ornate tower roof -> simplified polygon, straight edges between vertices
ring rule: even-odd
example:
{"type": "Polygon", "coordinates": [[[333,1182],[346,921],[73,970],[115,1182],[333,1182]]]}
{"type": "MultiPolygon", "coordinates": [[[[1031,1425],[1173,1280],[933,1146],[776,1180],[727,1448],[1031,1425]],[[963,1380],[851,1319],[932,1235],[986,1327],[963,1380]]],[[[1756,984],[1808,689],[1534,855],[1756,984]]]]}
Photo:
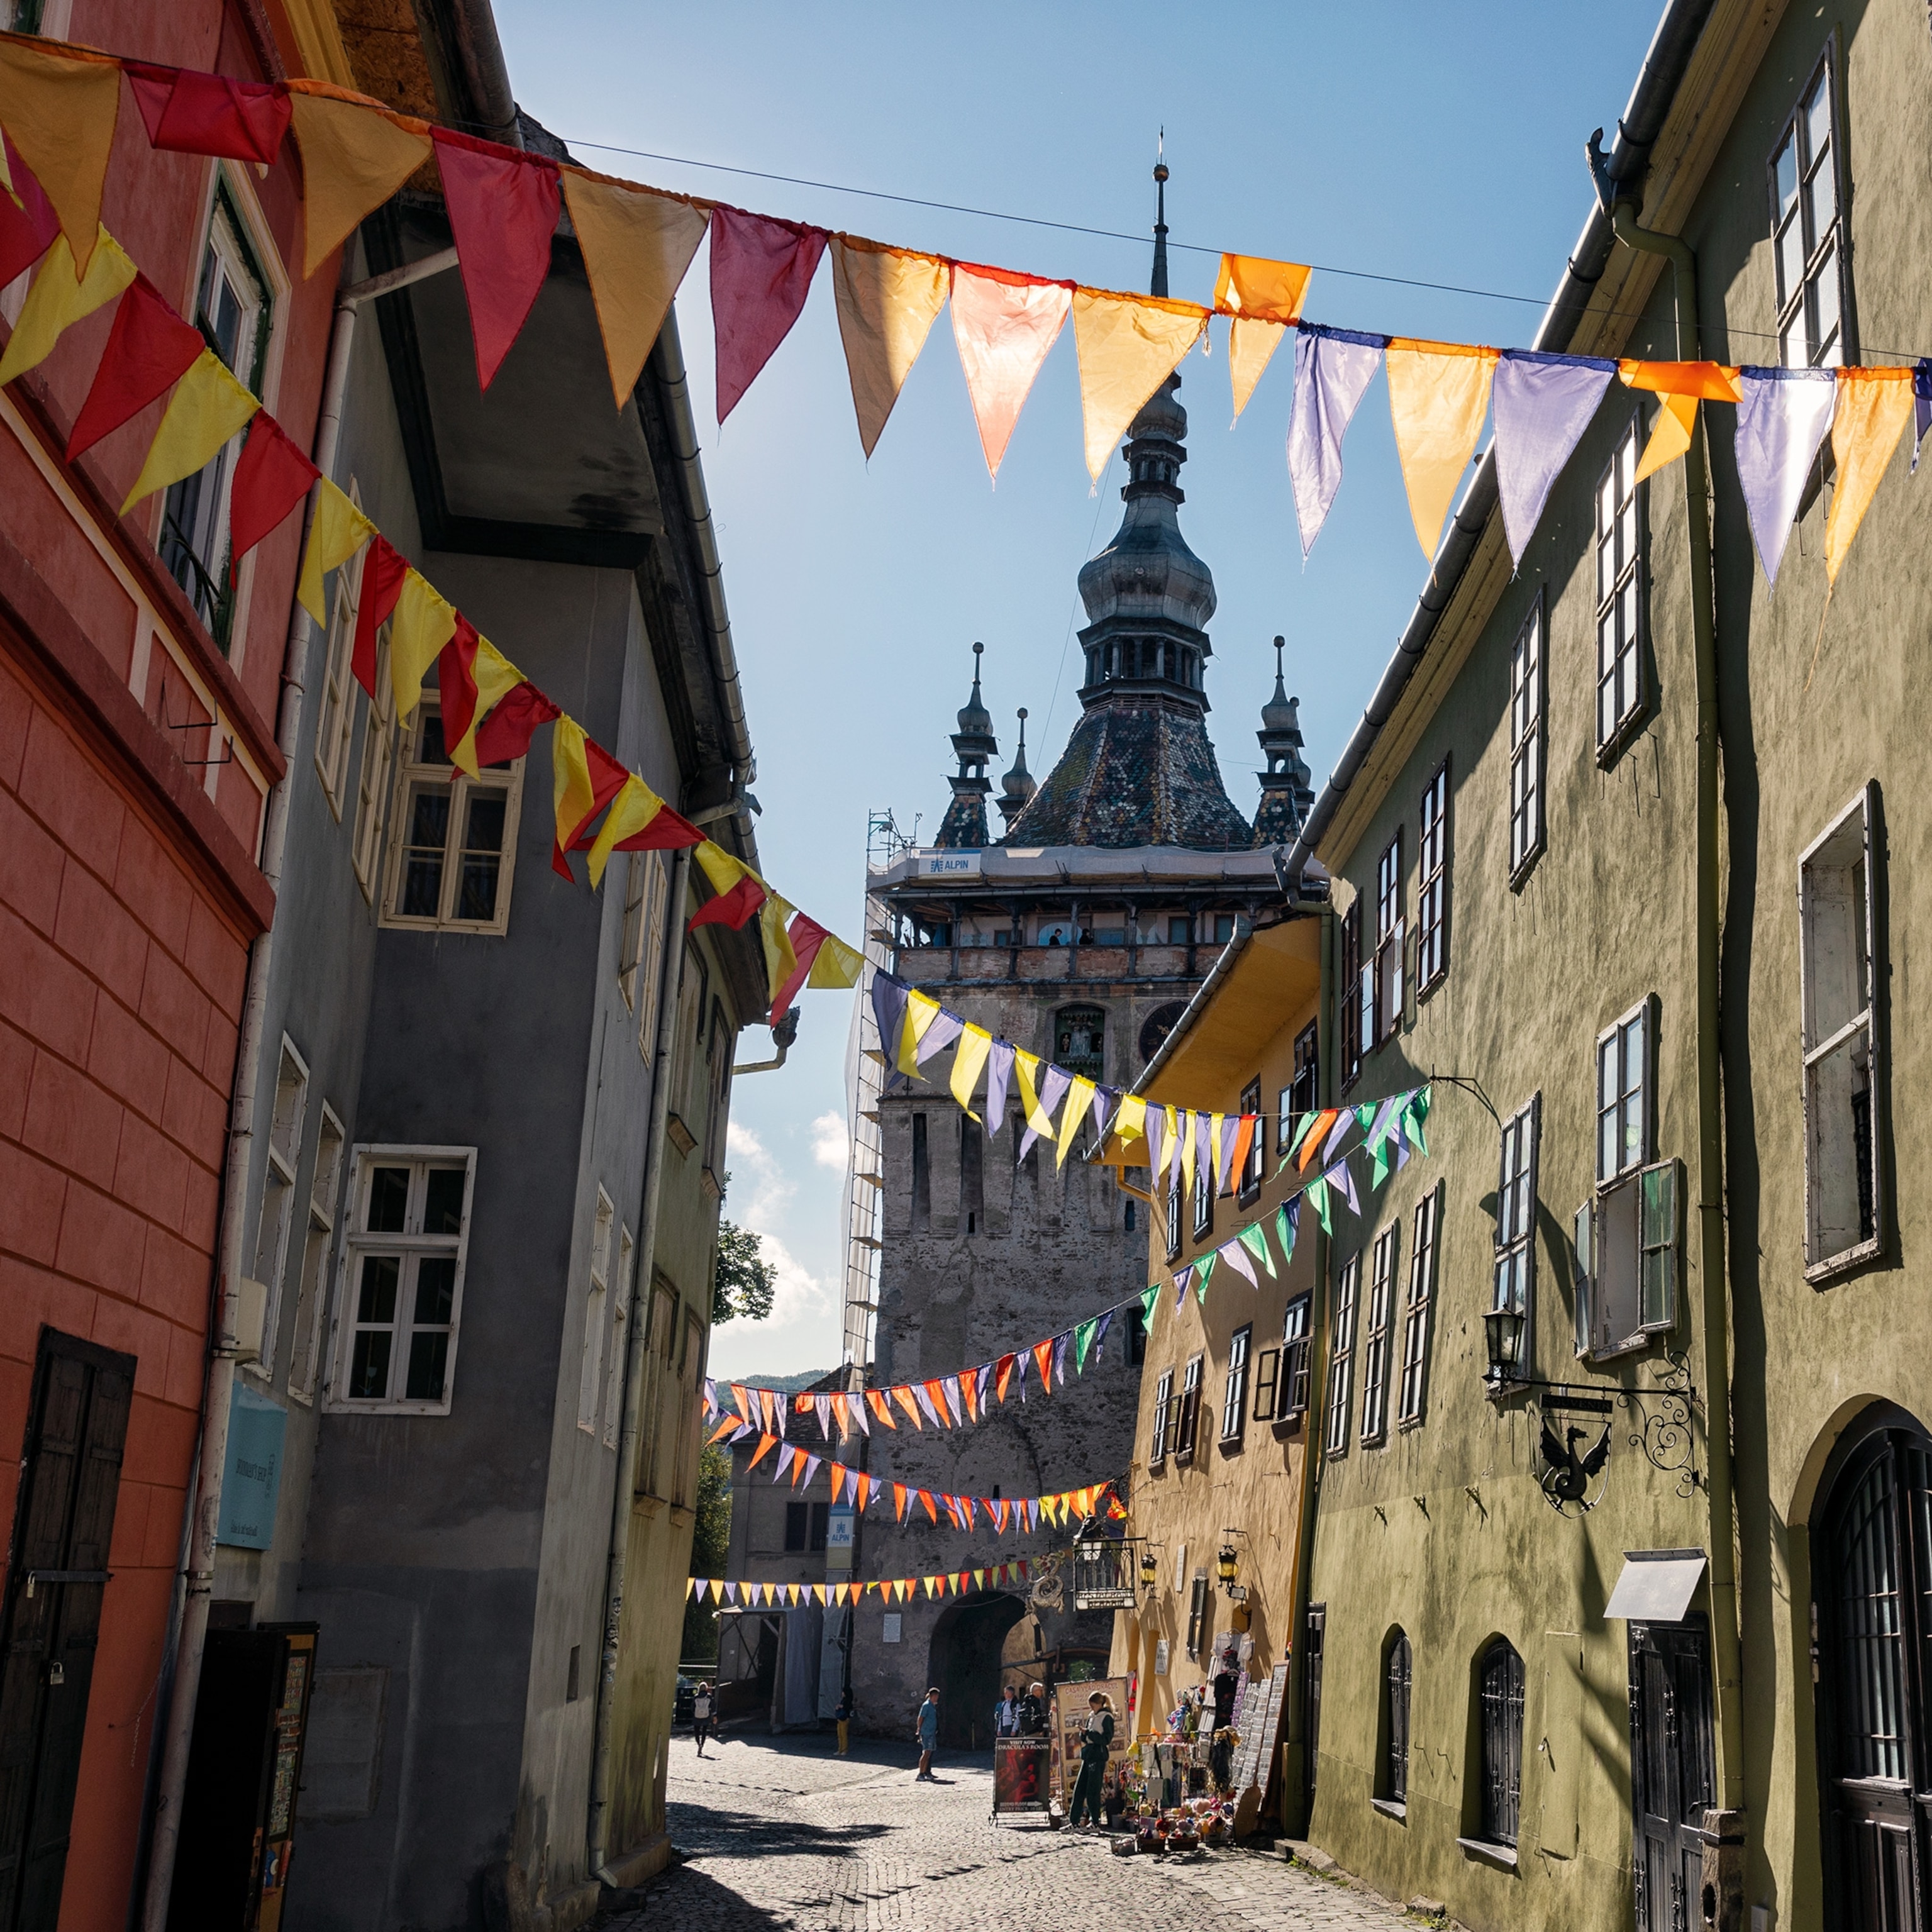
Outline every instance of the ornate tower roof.
{"type": "Polygon", "coordinates": [[[1015,764],[1004,776],[999,806],[1008,830],[1034,797],[1038,786],[1028,768],[1025,758],[1025,722],[1028,714],[1026,707],[1018,708],[1019,741],[1015,764]]]}
{"type": "MultiPolygon", "coordinates": [[[[1250,845],[1252,828],[1227,798],[1205,725],[1204,662],[1212,653],[1206,627],[1216,607],[1212,573],[1182,537],[1178,520],[1187,421],[1174,374],[1144,404],[1128,430],[1124,520],[1111,542],[1082,568],[1078,584],[1090,622],[1078,635],[1086,658],[1081,716],[1055,768],[1003,843],[1118,847],[1161,844],[1214,850],[1250,845]]],[[[1166,292],[1165,163],[1156,168],[1160,197],[1153,292],[1166,292]]]]}
{"type": "Polygon", "coordinates": [[[985,646],[976,640],[972,646],[975,661],[973,686],[967,704],[957,712],[958,730],[951,741],[958,761],[958,771],[949,779],[953,796],[934,842],[938,847],[978,849],[992,843],[986,806],[992,787],[986,773],[987,764],[998,750],[990,716],[982,700],[979,662],[985,646]]]}
{"type": "Polygon", "coordinates": [[[1255,822],[1254,844],[1258,847],[1289,844],[1304,823],[1314,801],[1310,771],[1300,754],[1304,741],[1298,722],[1298,700],[1286,694],[1282,667],[1283,638],[1277,634],[1274,641],[1278,661],[1274,694],[1261,712],[1262,728],[1256,734],[1266,760],[1266,769],[1258,775],[1262,794],[1255,822]]]}

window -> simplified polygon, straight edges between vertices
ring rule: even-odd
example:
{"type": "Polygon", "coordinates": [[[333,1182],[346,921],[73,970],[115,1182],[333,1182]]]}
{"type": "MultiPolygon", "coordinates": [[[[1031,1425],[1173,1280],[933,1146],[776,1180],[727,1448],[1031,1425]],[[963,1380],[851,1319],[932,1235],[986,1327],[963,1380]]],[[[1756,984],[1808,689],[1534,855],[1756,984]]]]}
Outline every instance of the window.
{"type": "Polygon", "coordinates": [[[1235,919],[1234,914],[1222,913],[1213,915],[1213,934],[1215,943],[1224,945],[1232,941],[1234,937],[1235,919]]]}
{"type": "Polygon", "coordinates": [[[1377,881],[1377,941],[1372,982],[1364,979],[1363,1048],[1366,1052],[1400,1030],[1402,1016],[1404,922],[1402,909],[1401,838],[1399,832],[1378,860],[1377,881]]]}
{"type": "Polygon", "coordinates": [[[1386,1645],[1382,1684],[1382,1732],[1384,1746],[1376,1796],[1394,1808],[1406,1809],[1412,1660],[1410,1642],[1400,1627],[1392,1631],[1386,1645]]]}
{"type": "Polygon", "coordinates": [[[610,1342],[605,1377],[602,1424],[604,1446],[615,1450],[618,1443],[620,1416],[628,1367],[627,1352],[628,1325],[632,1311],[634,1242],[628,1228],[624,1226],[620,1234],[615,1294],[610,1308],[610,1342]]]}
{"type": "Polygon", "coordinates": [[[580,1388],[578,1426],[586,1432],[595,1432],[600,1418],[600,1376],[604,1358],[610,1250],[615,1211],[609,1196],[600,1186],[596,1198],[585,1302],[585,1319],[580,1347],[580,1388]]]}
{"type": "Polygon", "coordinates": [[[452,765],[445,748],[440,709],[434,697],[425,695],[411,731],[410,756],[397,781],[398,823],[393,828],[386,925],[502,934],[506,932],[520,797],[523,760],[490,767],[475,780],[452,765]]]}
{"type": "Polygon", "coordinates": [[[1167,921],[1167,942],[1171,945],[1187,945],[1192,941],[1192,920],[1188,916],[1168,916],[1167,921]]]}
{"type": "MultiPolygon", "coordinates": [[[[654,851],[628,853],[619,968],[620,988],[627,1005],[637,1010],[641,992],[652,1017],[656,1011],[655,982],[658,979],[667,878],[663,854],[654,851]]],[[[640,1049],[647,1061],[655,1048],[654,1028],[647,1028],[640,1013],[640,1049]]]]}
{"type": "Polygon", "coordinates": [[[1398,1410],[1399,1424],[1407,1428],[1422,1423],[1426,1411],[1441,1198],[1440,1187],[1419,1201],[1414,1211],[1403,1330],[1402,1371],[1398,1410]]]}
{"type": "Polygon", "coordinates": [[[1184,1205],[1183,1180],[1178,1163],[1171,1168],[1166,1196],[1166,1254],[1170,1262],[1178,1258],[1183,1242],[1183,1222],[1184,1205]]]}
{"type": "Polygon", "coordinates": [[[1076,1006],[1060,1009],[1055,1018],[1054,1060],[1065,1070],[1099,1082],[1104,1078],[1105,1011],[1096,1006],[1076,1006]]]}
{"type": "Polygon", "coordinates": [[[1648,1154],[1650,1142],[1648,1021],[1648,1001],[1640,1004],[1600,1036],[1598,1044],[1598,1180],[1600,1188],[1641,1164],[1648,1154]]]}
{"type": "Polygon", "coordinates": [[[270,1126],[252,1275],[266,1292],[260,1372],[272,1378],[277,1353],[281,1295],[293,1214],[296,1174],[304,1133],[308,1073],[305,1063],[286,1035],[282,1040],[270,1126]]]}
{"type": "Polygon", "coordinates": [[[1191,1660],[1199,1658],[1205,1646],[1208,1610],[1210,1604],[1210,1586],[1204,1568],[1197,1568],[1192,1580],[1186,1645],[1186,1655],[1191,1660]]]}
{"type": "Polygon", "coordinates": [[[1224,1402],[1219,1441],[1224,1448],[1238,1448],[1243,1441],[1245,1426],[1250,1354],[1252,1340],[1252,1324],[1245,1324],[1234,1331],[1231,1339],[1224,1389],[1224,1402]]]}
{"type": "Polygon", "coordinates": [[[1359,894],[1342,918],[1341,932],[1342,960],[1339,1000],[1342,1012],[1341,1087],[1345,1091],[1360,1074],[1362,1058],[1374,1040],[1375,977],[1372,965],[1364,960],[1363,939],[1364,903],[1359,894]]]}
{"type": "MultiPolygon", "coordinates": [[[[335,594],[327,632],[314,754],[316,770],[332,812],[338,822],[341,820],[356,713],[352,653],[364,558],[359,556],[337,572],[335,594]]],[[[359,484],[352,476],[348,490],[351,502],[360,508],[359,484]]]]}
{"type": "Polygon", "coordinates": [[[1518,1366],[1520,1373],[1528,1375],[1534,1358],[1532,1328],[1534,1275],[1534,1230],[1540,1127],[1540,1094],[1506,1122],[1502,1131],[1494,1254],[1492,1310],[1509,1310],[1525,1317],[1518,1366]]]}
{"type": "Polygon", "coordinates": [[[1197,1155],[1192,1196],[1192,1234],[1197,1242],[1212,1230],[1215,1182],[1211,1152],[1197,1155]]]}
{"type": "Polygon", "coordinates": [[[1510,657],[1510,870],[1512,883],[1519,881],[1545,843],[1544,780],[1545,691],[1543,640],[1544,613],[1540,592],[1515,640],[1510,657]]]}
{"type": "Polygon", "coordinates": [[[1312,1022],[1297,1036],[1293,1046],[1293,1070],[1290,1084],[1280,1090],[1276,1129],[1275,1153],[1278,1159],[1286,1159],[1292,1144],[1294,1118],[1316,1111],[1318,1088],[1318,1024],[1312,1022]]]}
{"type": "Polygon", "coordinates": [[[1334,1291],[1334,1340],[1330,1364],[1324,1451],[1332,1457],[1347,1454],[1352,1399],[1354,1327],[1360,1260],[1359,1252],[1346,1260],[1336,1278],[1334,1291]]]}
{"type": "Polygon", "coordinates": [[[1369,1321],[1362,1379],[1363,1393],[1360,1440],[1364,1447],[1381,1443],[1386,1436],[1390,1339],[1396,1291],[1396,1268],[1399,1224],[1392,1225],[1376,1238],[1372,1250],[1369,1321]]]}
{"type": "Polygon", "coordinates": [[[652,1285],[650,1316],[644,1339],[646,1390],[640,1394],[648,1412],[640,1414],[643,1438],[637,1492],[659,1497],[664,1496],[662,1439],[667,1413],[676,1406],[666,1397],[665,1384],[670,1377],[675,1352],[676,1321],[680,1297],[672,1284],[661,1274],[655,1275],[652,1285]]]}
{"type": "Polygon", "coordinates": [[[1197,1442],[1204,1358],[1198,1354],[1186,1364],[1179,1405],[1173,1448],[1178,1461],[1186,1462],[1192,1458],[1197,1442]]]}
{"type": "Polygon", "coordinates": [[[305,1402],[312,1400],[320,1355],[322,1318],[326,1297],[327,1268],[339,1193],[344,1140],[343,1127],[330,1108],[324,1103],[311,1182],[309,1214],[292,1325],[293,1337],[288,1384],[290,1396],[305,1402]]]}
{"type": "Polygon", "coordinates": [[[824,1502],[789,1502],[786,1505],[784,1549],[787,1553],[822,1552],[826,1549],[830,1505],[824,1502]]]}
{"type": "Polygon", "coordinates": [[[388,627],[386,622],[378,634],[375,695],[367,707],[364,748],[357,792],[357,806],[352,841],[352,862],[356,878],[365,899],[373,904],[376,900],[397,734],[394,712],[394,695],[389,670],[388,627]]]}
{"type": "Polygon", "coordinates": [[[1148,1333],[1145,1314],[1139,1303],[1130,1304],[1127,1310],[1127,1358],[1130,1366],[1139,1366],[1144,1362],[1148,1340],[1148,1333]]]}
{"type": "Polygon", "coordinates": [[[1827,50],[1781,136],[1770,163],[1771,207],[1781,361],[1786,368],[1837,365],[1845,361],[1844,332],[1846,302],[1834,109],[1832,52],[1827,50]]]}
{"type": "Polygon", "coordinates": [[[358,1150],[356,1210],[345,1259],[346,1294],[338,1319],[341,1350],[329,1394],[332,1407],[421,1414],[448,1413],[466,1249],[475,1154],[472,1149],[383,1148],[358,1150]]]}
{"type": "Polygon", "coordinates": [[[1597,740],[1601,759],[1618,750],[1645,706],[1642,657],[1644,604],[1642,567],[1643,544],[1642,488],[1634,480],[1640,452],[1640,418],[1632,416],[1598,486],[1595,514],[1598,652],[1597,740]]]}
{"type": "MultiPolygon", "coordinates": [[[[1130,1234],[1135,1232],[1136,1223],[1136,1203],[1130,1198],[1124,1204],[1124,1231],[1130,1234]]],[[[970,1223],[972,1217],[969,1216],[969,1233],[974,1231],[970,1223]]]]}
{"type": "Polygon", "coordinates": [[[1281,1385],[1274,1412],[1278,1421],[1292,1420],[1306,1413],[1309,1406],[1310,1376],[1310,1320],[1312,1298],[1305,1294],[1290,1300],[1286,1313],[1281,1369],[1281,1385]]]}
{"type": "Polygon", "coordinates": [[[1882,1078],[1874,1024],[1877,790],[1870,784],[1798,862],[1802,958],[1802,1034],[1805,1114],[1806,1269],[1814,1280],[1876,1254],[1882,1232],[1874,1100],[1882,1078]]]}
{"type": "Polygon", "coordinates": [[[670,1501],[674,1508],[689,1508],[692,1502],[692,1478],[700,1412],[697,1399],[705,1354],[704,1324],[697,1310],[686,1306],[682,1344],[677,1358],[675,1379],[676,1396],[671,1406],[675,1436],[674,1448],[674,1469],[670,1501]]]}
{"type": "Polygon", "coordinates": [[[1480,1669],[1481,1770],[1480,1835],[1487,1842],[1514,1847],[1518,1838],[1521,1779],[1521,1751],[1525,1675],[1522,1659],[1507,1640],[1498,1637],[1484,1653],[1480,1669]]]}
{"type": "Polygon", "coordinates": [[[1236,1191],[1244,1202],[1252,1198],[1262,1185],[1265,1147],[1265,1123],[1259,1118],[1262,1106],[1262,1087],[1258,1076],[1244,1089],[1238,1102],[1241,1115],[1255,1118],[1254,1128],[1240,1173],[1236,1178],[1236,1191]]]}
{"type": "Polygon", "coordinates": [[[1172,1403],[1173,1370],[1165,1370],[1158,1379],[1152,1416],[1149,1461],[1150,1466],[1160,1465],[1165,1459],[1169,1447],[1172,1403]]]}
{"type": "Polygon", "coordinates": [[[1446,974],[1448,965],[1449,925],[1449,763],[1446,758],[1426,786],[1420,800],[1418,854],[1419,878],[1416,987],[1419,996],[1446,974]]]}
{"type": "MultiPolygon", "coordinates": [[[[245,387],[260,394],[273,307],[268,285],[224,172],[218,180],[197,288],[195,322],[208,346],[245,387]]],[[[239,433],[202,470],[171,485],[165,496],[159,547],[161,559],[220,646],[229,649],[233,614],[232,589],[229,584],[229,485],[242,437],[239,433]]]]}

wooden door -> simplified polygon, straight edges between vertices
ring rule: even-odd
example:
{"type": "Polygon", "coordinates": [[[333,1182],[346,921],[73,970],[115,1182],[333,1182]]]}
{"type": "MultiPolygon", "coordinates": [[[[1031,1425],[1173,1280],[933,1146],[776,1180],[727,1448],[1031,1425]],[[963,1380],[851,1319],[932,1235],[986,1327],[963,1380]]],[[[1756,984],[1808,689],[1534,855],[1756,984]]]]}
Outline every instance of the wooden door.
{"type": "Polygon", "coordinates": [[[58,1918],[135,1368],[135,1360],[50,1330],[42,1330],[0,1619],[0,1927],[5,1932],[52,1932],[58,1918]]]}
{"type": "Polygon", "coordinates": [[[1304,1804],[1306,1814],[1311,1819],[1316,1792],[1322,1706],[1323,1658],[1325,1633],[1325,1604],[1310,1606],[1307,1612],[1306,1651],[1304,1682],[1304,1804]]]}
{"type": "Polygon", "coordinates": [[[1821,1795],[1824,1811],[1825,1896],[1841,1932],[1926,1932],[1927,1819],[1932,1810],[1932,1769],[1926,1724],[1928,1645],[1932,1635],[1932,1442],[1918,1429],[1897,1428],[1876,1432],[1854,1455],[1835,1484],[1813,1549],[1821,1795]]]}
{"type": "Polygon", "coordinates": [[[1676,1932],[1701,1922],[1702,1833],[1706,1810],[1714,1802],[1712,1710],[1708,1636],[1701,1617],[1679,1624],[1630,1624],[1628,1634],[1633,1806],[1633,1862],[1636,1932],[1676,1932]]]}

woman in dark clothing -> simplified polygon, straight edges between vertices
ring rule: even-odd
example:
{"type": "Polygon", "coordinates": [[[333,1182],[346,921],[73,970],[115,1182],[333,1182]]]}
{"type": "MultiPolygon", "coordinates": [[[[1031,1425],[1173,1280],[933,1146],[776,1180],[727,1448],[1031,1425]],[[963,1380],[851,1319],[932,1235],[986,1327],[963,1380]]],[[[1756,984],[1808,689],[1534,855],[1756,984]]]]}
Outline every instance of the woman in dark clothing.
{"type": "Polygon", "coordinates": [[[1090,1828],[1100,1829],[1102,1822],[1102,1792],[1114,1726],[1110,1701],[1105,1693],[1096,1691],[1090,1695],[1090,1712],[1080,1745],[1080,1766],[1070,1810],[1070,1824],[1076,1828],[1081,1825],[1084,1810],[1090,1828]]]}

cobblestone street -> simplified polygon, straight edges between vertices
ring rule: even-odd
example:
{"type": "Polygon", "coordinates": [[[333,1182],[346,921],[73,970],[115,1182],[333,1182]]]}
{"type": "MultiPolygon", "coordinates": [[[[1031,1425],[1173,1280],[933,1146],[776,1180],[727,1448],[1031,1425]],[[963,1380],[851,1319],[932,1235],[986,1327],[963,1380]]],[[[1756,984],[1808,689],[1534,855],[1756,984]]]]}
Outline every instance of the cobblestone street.
{"type": "Polygon", "coordinates": [[[997,1925],[1006,1932],[1104,1924],[1109,1932],[1172,1932],[1174,1928],[1256,1928],[1256,1932],[1337,1932],[1402,1922],[1384,1902],[1260,1852],[1208,1852],[1195,1862],[1112,1856],[1103,1839],[1070,1837],[1030,1821],[996,1826],[989,1821],[992,1772],[976,1756],[940,1763],[937,1786],[915,1785],[910,1751],[864,1744],[842,1762],[826,1738],[732,1738],[700,1761],[686,1738],[671,1744],[668,1812],[674,1844],[686,1860],[650,1886],[643,1906],[608,1915],[599,1932],[958,1932],[997,1925]]]}

